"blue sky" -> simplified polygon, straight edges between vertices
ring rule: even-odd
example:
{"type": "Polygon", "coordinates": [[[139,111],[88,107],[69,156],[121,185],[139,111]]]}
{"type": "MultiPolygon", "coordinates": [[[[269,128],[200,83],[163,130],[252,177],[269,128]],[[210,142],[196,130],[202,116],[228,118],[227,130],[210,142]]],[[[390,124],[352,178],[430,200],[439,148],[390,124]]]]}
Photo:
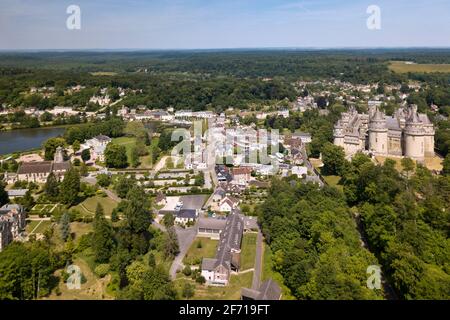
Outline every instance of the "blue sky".
{"type": "Polygon", "coordinates": [[[273,47],[450,47],[450,0],[444,0],[296,0],[68,0],[0,0],[0,49],[115,49],[124,48],[147,49],[239,48],[273,47]],[[66,25],[66,8],[73,3],[81,8],[81,30],[67,30],[66,25]],[[366,25],[367,16],[366,10],[369,5],[378,5],[381,10],[381,30],[369,30],[366,25]]]}

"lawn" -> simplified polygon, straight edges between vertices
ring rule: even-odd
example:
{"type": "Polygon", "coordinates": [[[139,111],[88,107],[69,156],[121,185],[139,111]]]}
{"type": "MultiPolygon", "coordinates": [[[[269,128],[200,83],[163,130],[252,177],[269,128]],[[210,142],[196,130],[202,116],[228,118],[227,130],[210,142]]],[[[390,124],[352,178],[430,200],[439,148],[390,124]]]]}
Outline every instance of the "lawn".
{"type": "Polygon", "coordinates": [[[269,246],[264,242],[263,251],[263,262],[262,277],[261,281],[266,281],[264,280],[272,279],[276,281],[280,286],[282,290],[282,300],[289,300],[296,299],[292,295],[289,288],[288,288],[283,284],[284,280],[282,275],[276,271],[274,269],[272,258],[273,254],[269,246]]]}
{"type": "Polygon", "coordinates": [[[28,234],[31,233],[38,224],[41,221],[33,220],[31,221],[27,221],[27,223],[25,229],[28,234]]]}
{"type": "Polygon", "coordinates": [[[211,258],[215,257],[216,252],[218,244],[218,240],[212,240],[208,238],[198,237],[194,241],[188,251],[183,261],[184,263],[194,265],[201,263],[202,258],[211,258]],[[201,248],[197,248],[199,243],[201,243],[201,248]]]}
{"type": "Polygon", "coordinates": [[[136,142],[136,138],[132,137],[118,137],[120,138],[116,138],[112,139],[112,142],[115,144],[124,146],[126,150],[128,161],[128,163],[131,163],[131,152],[134,145],[135,147],[136,142]]]}
{"type": "Polygon", "coordinates": [[[249,272],[237,275],[232,273],[229,285],[222,287],[201,285],[190,279],[189,280],[181,279],[175,282],[177,288],[178,288],[180,291],[184,283],[188,282],[195,285],[195,296],[191,299],[198,300],[240,300],[241,294],[241,288],[244,287],[251,288],[253,275],[253,272],[249,272]]]}
{"type": "Polygon", "coordinates": [[[117,207],[118,203],[118,202],[115,201],[108,197],[103,197],[98,195],[93,197],[92,197],[85,200],[81,203],[74,207],[73,208],[79,211],[84,214],[91,215],[95,214],[95,211],[98,203],[100,203],[103,207],[106,216],[110,216],[113,209],[117,207]]]}
{"type": "Polygon", "coordinates": [[[256,252],[256,245],[257,233],[247,233],[243,235],[242,243],[241,260],[241,265],[240,270],[243,271],[254,267],[256,252]]]}
{"type": "Polygon", "coordinates": [[[33,232],[33,234],[42,233],[51,226],[52,222],[50,221],[40,221],[34,220],[28,222],[25,229],[28,234],[32,234],[30,233],[33,232]]]}
{"type": "Polygon", "coordinates": [[[343,186],[338,184],[341,178],[340,176],[331,175],[327,176],[322,175],[322,176],[326,183],[330,186],[335,187],[341,191],[343,191],[343,186]]]}
{"type": "Polygon", "coordinates": [[[423,73],[430,73],[435,72],[446,73],[450,73],[450,64],[407,64],[403,61],[391,61],[389,67],[391,70],[397,73],[406,73],[410,72],[423,73]]]}

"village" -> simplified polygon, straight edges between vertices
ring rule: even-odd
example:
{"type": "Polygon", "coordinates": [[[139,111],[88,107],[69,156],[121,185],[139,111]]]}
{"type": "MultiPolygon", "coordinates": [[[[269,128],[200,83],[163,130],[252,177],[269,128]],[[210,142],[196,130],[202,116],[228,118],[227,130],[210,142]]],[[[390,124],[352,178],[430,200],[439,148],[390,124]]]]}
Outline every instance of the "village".
{"type": "MultiPolygon", "coordinates": [[[[393,99],[400,99],[401,105],[407,108],[407,94],[396,95],[400,87],[385,88],[397,96],[377,93],[377,86],[357,86],[336,81],[332,82],[298,82],[303,93],[294,103],[277,107],[272,106],[258,111],[249,110],[241,112],[230,108],[224,112],[179,110],[150,110],[145,106],[117,108],[117,115],[126,123],[145,123],[152,120],[184,131],[171,140],[176,142],[181,135],[188,141],[181,142],[146,167],[115,169],[105,165],[105,152],[109,144],[126,138],[114,138],[101,134],[80,142],[79,146],[56,147],[53,160],[44,160],[42,151],[19,155],[17,171],[3,173],[7,192],[10,200],[37,196],[36,190],[46,183],[51,173],[61,182],[71,166],[82,163],[90,169],[81,181],[94,190],[94,195],[75,207],[88,215],[92,214],[96,203],[105,204],[109,220],[121,200],[111,186],[99,186],[99,177],[115,180],[120,176],[137,180],[154,202],[153,225],[164,231],[167,216],[173,217],[180,250],[171,264],[169,274],[172,279],[182,281],[194,271],[199,271],[207,287],[233,287],[232,297],[256,300],[276,300],[282,297],[281,285],[265,274],[264,257],[265,246],[254,208],[264,200],[271,177],[283,177],[294,176],[304,183],[312,182],[321,187],[331,181],[321,175],[322,158],[308,158],[312,134],[308,132],[271,129],[270,133],[260,126],[267,118],[288,119],[294,113],[318,110],[321,115],[327,115],[329,99],[342,101],[349,109],[334,126],[334,145],[342,146],[349,160],[357,152],[363,152],[371,156],[375,163],[380,156],[399,158],[405,155],[419,161],[434,157],[434,131],[428,117],[417,114],[417,107],[411,107],[406,115],[406,127],[411,122],[417,126],[421,123],[428,128],[425,148],[414,140],[408,140],[407,151],[402,150],[401,131],[405,124],[404,119],[395,129],[401,133],[386,133],[384,142],[370,132],[380,130],[372,121],[388,121],[389,131],[397,120],[384,120],[386,115],[379,113],[378,108],[393,99]],[[369,112],[358,116],[357,110],[365,103],[369,112]],[[305,88],[322,88],[312,95],[305,88]],[[388,145],[393,151],[389,152],[384,148],[388,145]],[[358,141],[353,142],[353,134],[358,141]],[[24,186],[33,186],[33,190],[24,186]]],[[[0,251],[14,240],[44,239],[43,233],[52,222],[52,212],[60,207],[58,203],[36,203],[28,214],[21,205],[7,204],[0,209],[0,251]]],[[[113,104],[105,88],[100,91],[101,95],[92,97],[90,101],[100,107],[99,111],[83,114],[101,120],[105,118],[105,108],[110,108],[113,104]]],[[[82,115],[81,111],[66,107],[56,107],[49,113],[59,116],[82,115]]],[[[24,113],[39,117],[43,112],[27,108],[24,113]]],[[[51,88],[31,88],[36,92],[52,92],[51,88]]],[[[125,90],[119,89],[120,97],[125,96],[125,90]]],[[[70,90],[82,90],[81,85],[70,90]]],[[[413,84],[409,90],[418,90],[413,84]]]]}

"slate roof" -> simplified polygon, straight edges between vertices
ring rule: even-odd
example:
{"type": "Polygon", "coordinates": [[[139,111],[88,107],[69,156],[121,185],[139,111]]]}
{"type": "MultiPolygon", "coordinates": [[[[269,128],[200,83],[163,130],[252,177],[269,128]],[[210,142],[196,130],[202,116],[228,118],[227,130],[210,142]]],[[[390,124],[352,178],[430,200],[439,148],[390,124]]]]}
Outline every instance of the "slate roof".
{"type": "Polygon", "coordinates": [[[271,279],[269,279],[261,284],[260,288],[257,290],[246,288],[241,288],[241,294],[242,298],[245,298],[255,300],[279,300],[281,296],[281,289],[277,283],[271,279]]]}
{"type": "Polygon", "coordinates": [[[42,173],[50,173],[52,169],[52,161],[40,161],[42,162],[37,162],[23,163],[19,168],[17,173],[20,174],[42,173]]]}
{"type": "Polygon", "coordinates": [[[198,222],[198,228],[211,229],[216,229],[223,230],[225,227],[226,223],[226,219],[208,218],[200,218],[198,222]]]}
{"type": "Polygon", "coordinates": [[[197,215],[197,213],[195,209],[181,209],[180,211],[176,212],[176,216],[179,218],[184,218],[195,219],[197,215]]]}

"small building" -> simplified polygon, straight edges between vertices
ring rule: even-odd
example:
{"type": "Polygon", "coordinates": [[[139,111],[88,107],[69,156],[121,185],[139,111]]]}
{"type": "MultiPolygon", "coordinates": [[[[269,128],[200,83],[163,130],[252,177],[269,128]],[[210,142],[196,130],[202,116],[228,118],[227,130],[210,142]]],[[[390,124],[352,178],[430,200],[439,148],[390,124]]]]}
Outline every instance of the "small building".
{"type": "Polygon", "coordinates": [[[281,300],[281,289],[277,283],[272,279],[263,282],[258,290],[251,289],[247,288],[241,288],[241,300],[281,300]]]}
{"type": "Polygon", "coordinates": [[[175,223],[182,225],[186,225],[186,224],[195,222],[198,216],[198,214],[197,210],[193,209],[182,209],[180,210],[175,212],[175,223]]]}
{"type": "Polygon", "coordinates": [[[11,189],[7,191],[9,199],[13,199],[17,198],[24,197],[28,189],[11,189]]]}
{"type": "Polygon", "coordinates": [[[238,168],[233,168],[232,173],[233,178],[233,182],[234,184],[243,185],[247,185],[248,183],[251,179],[251,175],[252,169],[248,167],[240,167],[238,168]]]}
{"type": "Polygon", "coordinates": [[[212,200],[216,202],[218,202],[220,201],[226,196],[226,192],[223,188],[219,187],[214,191],[213,197],[212,195],[212,200]]]}
{"type": "Polygon", "coordinates": [[[87,140],[80,146],[80,150],[90,149],[91,156],[91,160],[95,162],[96,160],[103,162],[105,161],[104,154],[106,147],[112,140],[110,137],[103,135],[99,135],[97,136],[87,140]]]}
{"type": "Polygon", "coordinates": [[[293,175],[297,175],[297,177],[301,178],[304,176],[302,175],[307,175],[308,171],[308,170],[306,166],[293,166],[291,169],[292,176],[293,175]]]}
{"type": "Polygon", "coordinates": [[[224,212],[230,212],[236,208],[238,207],[239,201],[238,199],[231,196],[227,196],[221,200],[219,204],[219,211],[224,212]]]}

